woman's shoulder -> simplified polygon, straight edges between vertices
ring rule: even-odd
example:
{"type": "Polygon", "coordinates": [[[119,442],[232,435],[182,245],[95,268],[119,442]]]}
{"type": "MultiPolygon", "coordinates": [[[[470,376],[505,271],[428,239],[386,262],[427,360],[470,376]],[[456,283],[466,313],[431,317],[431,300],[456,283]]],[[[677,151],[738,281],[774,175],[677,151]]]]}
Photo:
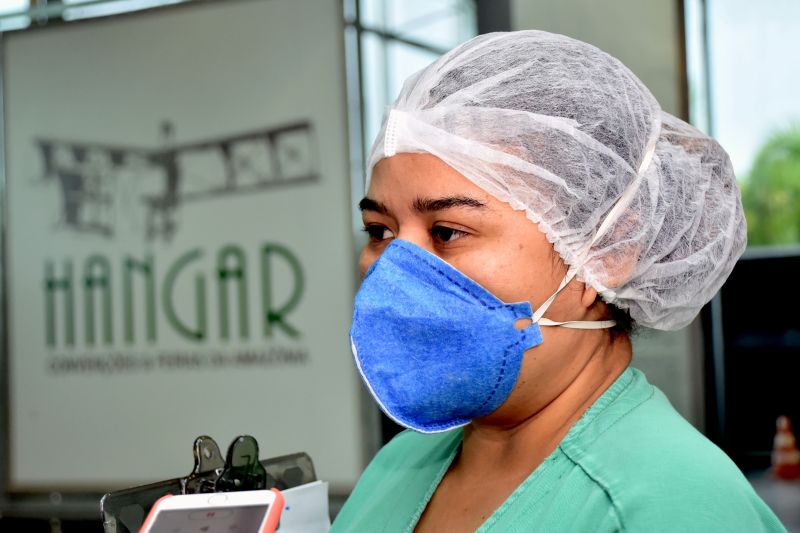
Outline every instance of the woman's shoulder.
{"type": "Polygon", "coordinates": [[[561,446],[565,454],[585,471],[608,495],[627,530],[639,530],[648,524],[651,531],[655,524],[671,524],[667,531],[721,531],[728,527],[727,531],[784,531],[777,519],[756,494],[741,472],[727,455],[692,426],[674,409],[661,391],[649,384],[641,372],[631,369],[629,381],[613,402],[600,406],[591,423],[566,439],[561,446]]]}
{"type": "Polygon", "coordinates": [[[366,469],[334,522],[332,531],[405,531],[422,510],[421,506],[433,491],[452,460],[461,442],[462,434],[460,428],[443,433],[423,434],[407,430],[397,435],[377,453],[366,469]]]}
{"type": "Polygon", "coordinates": [[[460,445],[462,438],[461,428],[439,433],[425,434],[410,430],[404,430],[399,433],[380,449],[370,464],[370,468],[374,466],[385,466],[417,469],[420,463],[427,464],[448,459],[460,445]]]}

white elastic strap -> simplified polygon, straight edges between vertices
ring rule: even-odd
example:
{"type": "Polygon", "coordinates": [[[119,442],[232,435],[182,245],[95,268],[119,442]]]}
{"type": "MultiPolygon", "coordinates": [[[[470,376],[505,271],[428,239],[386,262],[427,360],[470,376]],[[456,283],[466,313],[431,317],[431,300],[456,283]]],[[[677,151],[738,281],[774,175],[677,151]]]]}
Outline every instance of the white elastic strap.
{"type": "Polygon", "coordinates": [[[641,176],[650,164],[655,152],[656,147],[656,143],[652,142],[645,153],[637,173],[638,176],[641,176]]]}
{"type": "Polygon", "coordinates": [[[653,142],[646,152],[643,158],[638,172],[634,179],[626,188],[615,204],[608,213],[590,242],[586,245],[576,264],[569,269],[555,293],[546,300],[534,313],[531,320],[535,323],[546,326],[559,326],[577,329],[603,329],[613,327],[617,322],[613,320],[597,321],[576,321],[556,322],[542,317],[560,292],[576,275],[578,270],[585,262],[592,245],[599,240],[619,217],[623,211],[628,205],[638,190],[644,172],[650,164],[655,152],[655,144],[653,142]]]}
{"type": "Polygon", "coordinates": [[[534,323],[541,321],[544,314],[560,292],[575,276],[578,270],[570,268],[557,289],[536,311],[533,315],[531,319],[534,323]]]}
{"type": "Polygon", "coordinates": [[[646,152],[643,158],[639,169],[633,181],[629,184],[603,221],[592,239],[585,248],[580,261],[579,262],[581,266],[585,261],[589,250],[593,244],[599,240],[619,217],[623,211],[629,204],[638,190],[644,173],[653,158],[655,150],[655,144],[652,144],[646,152]]]}
{"type": "Polygon", "coordinates": [[[590,321],[567,321],[563,322],[555,321],[545,318],[541,318],[538,322],[540,326],[558,326],[575,329],[603,329],[610,328],[616,325],[616,320],[590,321]]]}
{"type": "Polygon", "coordinates": [[[581,266],[585,261],[589,250],[593,244],[597,242],[618,219],[623,211],[627,207],[639,188],[642,176],[642,173],[638,173],[632,182],[626,188],[622,194],[603,221],[592,239],[585,248],[580,262],[581,266]]]}

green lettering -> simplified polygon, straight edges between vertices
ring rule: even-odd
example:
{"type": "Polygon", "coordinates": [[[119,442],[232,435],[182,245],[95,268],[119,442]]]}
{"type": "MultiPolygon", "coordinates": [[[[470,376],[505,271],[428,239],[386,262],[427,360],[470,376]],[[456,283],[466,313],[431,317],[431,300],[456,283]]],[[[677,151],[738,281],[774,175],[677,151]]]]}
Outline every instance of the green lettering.
{"type": "Polygon", "coordinates": [[[178,258],[166,273],[162,295],[162,302],[167,320],[175,329],[178,333],[191,340],[200,341],[206,338],[206,327],[205,280],[202,274],[198,273],[195,278],[196,328],[193,329],[181,322],[175,310],[172,296],[174,284],[178,275],[187,264],[200,258],[203,252],[199,249],[193,249],[178,258]]]}
{"type": "Polygon", "coordinates": [[[126,342],[133,343],[135,335],[134,315],[133,273],[137,270],[144,278],[145,315],[146,321],[147,340],[153,343],[156,339],[156,294],[154,264],[153,257],[149,254],[142,262],[127,256],[123,261],[123,296],[124,332],[126,342]]]}
{"type": "Polygon", "coordinates": [[[64,320],[65,340],[67,345],[73,346],[75,337],[74,326],[74,302],[72,261],[64,260],[64,277],[56,278],[54,272],[54,266],[52,261],[47,261],[45,265],[45,281],[44,279],[46,317],[45,321],[46,339],[47,346],[54,346],[56,342],[56,314],[55,307],[56,291],[64,291],[64,307],[65,313],[64,320]]]}
{"type": "Polygon", "coordinates": [[[239,337],[245,340],[249,334],[249,328],[246,280],[246,262],[245,253],[241,247],[234,245],[230,245],[223,248],[218,252],[217,261],[220,331],[220,338],[228,340],[230,335],[228,317],[229,319],[228,282],[235,282],[237,291],[238,303],[239,337]]]}
{"type": "Polygon", "coordinates": [[[86,344],[92,346],[95,342],[95,300],[94,295],[96,289],[100,289],[101,293],[103,309],[103,336],[105,344],[111,344],[113,336],[112,296],[110,283],[111,267],[107,258],[99,255],[91,255],[84,264],[84,303],[86,344]],[[99,268],[99,273],[95,273],[99,268]]]}
{"type": "Polygon", "coordinates": [[[273,334],[273,326],[277,326],[290,337],[296,338],[300,336],[300,332],[285,320],[286,315],[295,309],[301,298],[304,287],[304,278],[301,264],[297,259],[285,246],[270,243],[263,246],[261,257],[262,281],[262,300],[264,316],[264,335],[271,338],[273,334]],[[287,263],[293,273],[294,285],[289,298],[282,306],[276,307],[273,302],[271,261],[274,256],[279,256],[287,263]]]}

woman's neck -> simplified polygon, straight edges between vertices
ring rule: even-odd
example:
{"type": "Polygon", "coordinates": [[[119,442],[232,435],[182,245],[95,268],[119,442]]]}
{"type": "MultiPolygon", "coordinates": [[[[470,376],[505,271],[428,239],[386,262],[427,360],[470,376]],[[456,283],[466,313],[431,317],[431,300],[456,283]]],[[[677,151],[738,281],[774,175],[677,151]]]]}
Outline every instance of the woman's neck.
{"type": "MultiPolygon", "coordinates": [[[[626,368],[630,360],[631,348],[627,338],[608,343],[596,335],[588,335],[583,342],[569,342],[570,335],[562,336],[560,345],[557,334],[550,337],[549,356],[568,357],[572,369],[566,375],[542,377],[529,374],[518,378],[519,392],[509,406],[508,401],[495,413],[473,421],[465,427],[462,448],[434,493],[416,527],[417,532],[440,531],[475,531],[547,457],[558,445],[572,426],[626,368]],[[597,346],[589,350],[591,337],[597,346]],[[552,389],[552,383],[560,384],[552,389]]],[[[544,352],[526,354],[532,357],[544,357],[544,352]]]]}
{"type": "Polygon", "coordinates": [[[502,472],[526,477],[554,450],[584,413],[611,385],[629,365],[632,351],[630,341],[625,337],[620,337],[610,344],[606,342],[596,346],[584,365],[567,386],[551,398],[545,398],[541,407],[531,409],[529,413],[521,412],[518,420],[506,419],[499,423],[490,417],[474,421],[465,428],[461,452],[452,468],[478,476],[502,472]]]}

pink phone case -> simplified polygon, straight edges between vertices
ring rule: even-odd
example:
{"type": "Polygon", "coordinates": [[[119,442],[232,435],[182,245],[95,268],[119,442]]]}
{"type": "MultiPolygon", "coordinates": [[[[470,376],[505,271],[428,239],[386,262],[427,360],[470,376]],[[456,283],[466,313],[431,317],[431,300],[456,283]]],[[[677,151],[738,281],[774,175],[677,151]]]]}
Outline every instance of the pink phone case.
{"type": "MultiPolygon", "coordinates": [[[[274,488],[270,490],[275,493],[275,498],[268,510],[266,519],[262,528],[258,533],[273,533],[277,527],[279,522],[280,516],[284,507],[284,497],[278,489],[274,488]]],[[[158,499],[153,505],[146,519],[140,529],[140,533],[144,532],[151,524],[155,517],[163,500],[173,497],[175,495],[168,494],[158,499]]]]}

